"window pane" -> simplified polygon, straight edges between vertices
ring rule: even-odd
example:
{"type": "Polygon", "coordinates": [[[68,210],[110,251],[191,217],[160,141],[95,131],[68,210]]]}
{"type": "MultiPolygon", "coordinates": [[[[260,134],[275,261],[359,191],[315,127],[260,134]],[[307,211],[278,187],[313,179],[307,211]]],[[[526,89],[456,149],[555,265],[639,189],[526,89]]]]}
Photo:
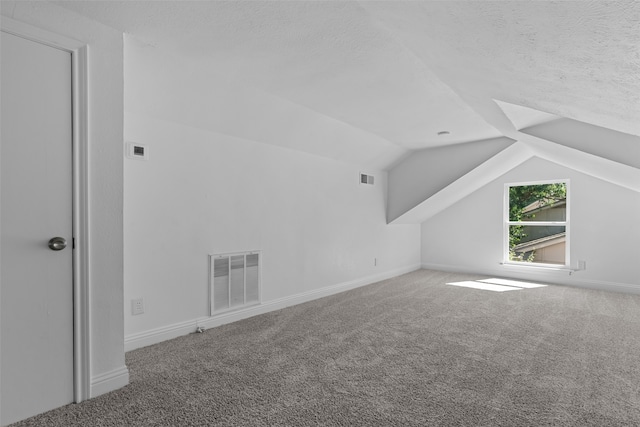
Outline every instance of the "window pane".
{"type": "Polygon", "coordinates": [[[509,228],[509,261],[515,261],[530,262],[534,263],[565,264],[566,226],[522,225],[511,225],[509,228]]]}
{"type": "Polygon", "coordinates": [[[509,221],[566,221],[566,183],[554,183],[552,184],[547,184],[520,186],[513,186],[509,188],[509,221]]]}

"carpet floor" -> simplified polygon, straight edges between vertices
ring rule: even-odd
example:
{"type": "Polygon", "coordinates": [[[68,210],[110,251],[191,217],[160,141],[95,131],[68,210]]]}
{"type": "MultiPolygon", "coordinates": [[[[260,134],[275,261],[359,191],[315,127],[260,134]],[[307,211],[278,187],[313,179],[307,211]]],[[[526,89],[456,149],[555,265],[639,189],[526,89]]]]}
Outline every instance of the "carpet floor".
{"type": "Polygon", "coordinates": [[[126,359],[131,375],[129,386],[79,404],[72,404],[20,422],[14,426],[495,426],[640,426],[640,296],[555,286],[499,292],[444,285],[448,282],[485,278],[478,276],[420,270],[393,279],[154,345],[127,353],[126,359]]]}

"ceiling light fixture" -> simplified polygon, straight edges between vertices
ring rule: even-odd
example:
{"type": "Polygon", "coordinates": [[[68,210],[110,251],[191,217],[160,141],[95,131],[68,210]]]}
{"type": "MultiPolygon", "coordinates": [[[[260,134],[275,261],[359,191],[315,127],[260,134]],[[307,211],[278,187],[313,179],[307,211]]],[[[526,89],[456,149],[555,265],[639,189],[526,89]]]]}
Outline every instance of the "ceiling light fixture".
{"type": "Polygon", "coordinates": [[[448,135],[451,133],[448,131],[440,131],[436,133],[438,134],[436,135],[441,136],[448,135]]]}

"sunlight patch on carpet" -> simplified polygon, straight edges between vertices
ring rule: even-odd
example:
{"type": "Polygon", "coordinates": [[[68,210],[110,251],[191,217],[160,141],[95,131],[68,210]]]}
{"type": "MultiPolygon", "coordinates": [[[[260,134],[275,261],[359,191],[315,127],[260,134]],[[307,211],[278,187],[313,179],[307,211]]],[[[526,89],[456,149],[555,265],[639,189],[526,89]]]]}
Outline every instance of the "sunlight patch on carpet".
{"type": "Polygon", "coordinates": [[[492,278],[490,279],[483,279],[475,281],[466,281],[445,283],[449,285],[497,292],[501,292],[536,288],[548,286],[541,284],[504,279],[492,278]]]}
{"type": "Polygon", "coordinates": [[[463,287],[485,290],[497,292],[502,292],[516,290],[521,290],[522,288],[500,285],[478,282],[480,281],[464,281],[460,282],[456,282],[446,283],[448,285],[463,287]]]}
{"type": "Polygon", "coordinates": [[[547,285],[536,283],[518,281],[506,279],[494,278],[486,279],[478,280],[478,282],[488,283],[507,286],[530,289],[533,288],[546,287],[547,285]]]}

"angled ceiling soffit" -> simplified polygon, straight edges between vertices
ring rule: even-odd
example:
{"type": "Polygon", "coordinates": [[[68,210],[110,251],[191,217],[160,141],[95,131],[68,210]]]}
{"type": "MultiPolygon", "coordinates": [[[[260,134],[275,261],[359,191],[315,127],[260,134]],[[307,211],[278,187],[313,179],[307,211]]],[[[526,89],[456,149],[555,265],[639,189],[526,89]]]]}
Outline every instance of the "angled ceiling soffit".
{"type": "Polygon", "coordinates": [[[527,144],[533,152],[535,156],[613,184],[636,192],[640,192],[640,169],[635,167],[626,165],[606,158],[545,140],[540,138],[523,134],[521,141],[527,144]]]}
{"type": "Polygon", "coordinates": [[[640,169],[629,166],[578,150],[533,137],[527,137],[515,143],[452,183],[431,196],[423,202],[388,223],[391,224],[419,224],[432,217],[528,160],[535,157],[543,159],[630,190],[640,193],[640,169]]]}
{"type": "Polygon", "coordinates": [[[446,145],[414,151],[391,169],[389,173],[389,188],[387,214],[387,220],[391,222],[433,195],[514,143],[515,141],[506,137],[501,137],[449,145],[446,145]]]}
{"type": "Polygon", "coordinates": [[[391,224],[418,224],[423,222],[511,170],[534,156],[534,152],[528,145],[521,142],[516,142],[450,184],[440,190],[424,201],[388,223],[391,224]]]}
{"type": "Polygon", "coordinates": [[[531,108],[493,99],[513,124],[517,132],[555,143],[636,168],[640,168],[640,136],[630,134],[572,119],[562,117],[531,108]]]}
{"type": "Polygon", "coordinates": [[[588,123],[551,114],[531,108],[494,99],[495,103],[501,108],[505,115],[513,124],[516,130],[513,134],[518,140],[527,144],[533,149],[537,156],[569,168],[623,187],[636,191],[640,186],[640,137],[588,123]]]}
{"type": "Polygon", "coordinates": [[[543,123],[520,130],[524,134],[551,142],[625,165],[640,169],[640,136],[632,135],[574,120],[565,118],[543,123]]]}

